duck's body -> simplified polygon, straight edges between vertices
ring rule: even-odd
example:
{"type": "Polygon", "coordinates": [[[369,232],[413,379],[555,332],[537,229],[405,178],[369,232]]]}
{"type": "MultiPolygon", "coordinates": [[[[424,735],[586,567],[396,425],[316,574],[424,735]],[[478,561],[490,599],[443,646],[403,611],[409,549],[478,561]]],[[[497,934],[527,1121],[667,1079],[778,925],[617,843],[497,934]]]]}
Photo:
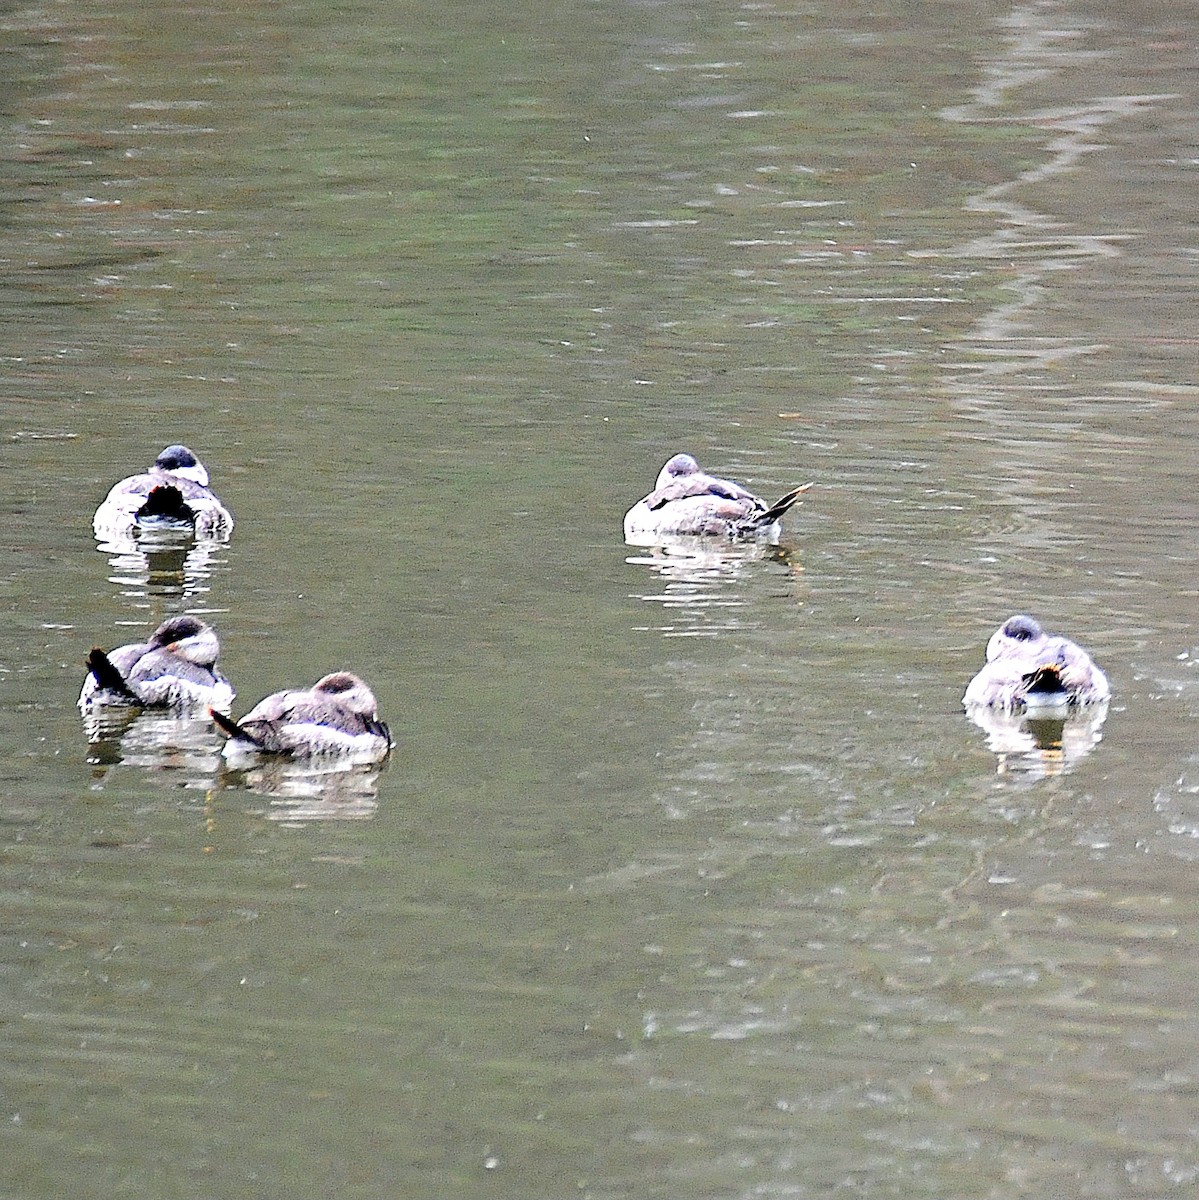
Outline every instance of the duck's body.
{"type": "Polygon", "coordinates": [[[1025,615],[1014,615],[989,638],[986,654],[986,664],[970,682],[963,697],[963,704],[968,708],[979,706],[1034,711],[1068,710],[1073,707],[1104,702],[1110,698],[1110,687],[1105,675],[1079,645],[1064,637],[1047,634],[1034,619],[1025,615]]]}
{"type": "Polygon", "coordinates": [[[236,722],[213,712],[218,726],[228,738],[224,751],[227,758],[261,754],[301,757],[347,755],[362,763],[382,761],[392,747],[389,728],[378,716],[376,699],[370,688],[358,677],[349,672],[335,672],[322,677],[312,688],[280,691],[267,696],[236,722]]]}
{"type": "Polygon", "coordinates": [[[631,508],[624,516],[625,542],[636,545],[652,544],[658,538],[701,536],[734,539],[755,538],[776,541],[781,531],[780,519],[812,485],[804,484],[789,492],[771,506],[735,482],[706,474],[690,454],[676,454],[664,465],[657,478],[654,490],[631,508]]]}
{"type": "Polygon", "coordinates": [[[195,617],[184,615],[171,618],[160,625],[147,642],[125,645],[108,652],[95,647],[88,656],[89,671],[77,703],[85,711],[102,706],[192,709],[206,707],[228,712],[236,693],[218,669],[219,642],[215,630],[195,617]]]}
{"type": "Polygon", "coordinates": [[[122,480],[114,485],[95,513],[93,527],[97,538],[108,541],[128,536],[139,530],[176,530],[193,533],[198,539],[226,539],[233,529],[233,516],[208,487],[209,477],[206,468],[186,446],[173,445],[165,448],[148,471],[122,480]]]}

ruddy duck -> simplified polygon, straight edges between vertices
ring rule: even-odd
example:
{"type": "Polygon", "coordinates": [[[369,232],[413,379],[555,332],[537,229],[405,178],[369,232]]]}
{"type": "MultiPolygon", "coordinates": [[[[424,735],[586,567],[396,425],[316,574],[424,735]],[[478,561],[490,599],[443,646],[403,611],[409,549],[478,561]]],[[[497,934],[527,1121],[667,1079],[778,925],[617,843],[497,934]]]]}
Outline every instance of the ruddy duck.
{"type": "Polygon", "coordinates": [[[1023,614],[1010,617],[990,638],[986,652],[986,663],[967,687],[962,702],[967,707],[982,706],[1007,709],[1060,710],[1108,701],[1111,693],[1107,678],[1082,648],[1067,638],[1047,634],[1033,618],[1023,614]]]}
{"type": "Polygon", "coordinates": [[[351,672],[340,671],[325,675],[310,688],[275,692],[262,700],[237,722],[215,711],[211,714],[219,729],[229,738],[223,751],[228,759],[260,754],[299,756],[347,755],[362,763],[378,762],[387,756],[392,745],[388,726],[378,718],[376,697],[366,683],[351,672]]]}
{"type": "Polygon", "coordinates": [[[780,519],[813,484],[808,483],[791,490],[771,506],[738,484],[703,472],[693,456],[680,453],[669,459],[658,474],[654,490],[630,509],[624,516],[625,541],[635,545],[649,545],[657,538],[696,536],[777,540],[781,530],[780,519]]]}
{"type": "Polygon", "coordinates": [[[79,698],[79,706],[84,712],[99,706],[129,706],[189,709],[204,706],[228,712],[236,693],[216,666],[220,645],[214,629],[193,616],[181,615],[163,621],[147,642],[125,645],[108,652],[94,647],[87,659],[88,673],[79,698]]]}
{"type": "Polygon", "coordinates": [[[206,468],[186,446],[173,445],[165,448],[148,471],[122,480],[115,485],[95,513],[93,527],[97,538],[105,542],[128,536],[136,530],[177,530],[193,532],[200,539],[225,539],[232,532],[234,518],[208,486],[209,478],[206,468]]]}

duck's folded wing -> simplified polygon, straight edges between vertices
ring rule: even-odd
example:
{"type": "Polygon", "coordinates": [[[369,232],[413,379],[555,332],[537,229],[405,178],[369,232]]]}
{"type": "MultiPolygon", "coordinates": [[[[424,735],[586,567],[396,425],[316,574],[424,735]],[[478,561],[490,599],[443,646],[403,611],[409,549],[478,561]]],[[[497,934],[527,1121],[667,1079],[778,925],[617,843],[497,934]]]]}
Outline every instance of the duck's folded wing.
{"type": "Polygon", "coordinates": [[[211,666],[197,663],[165,649],[157,649],[143,655],[128,674],[129,682],[133,685],[148,684],[160,679],[169,678],[184,681],[202,687],[212,686],[219,678],[211,666]]]}
{"type": "Polygon", "coordinates": [[[657,510],[669,503],[691,498],[707,496],[736,501],[747,501],[753,504],[761,504],[753,494],[733,482],[701,474],[694,474],[679,478],[651,493],[644,501],[650,510],[657,510]]]}
{"type": "Polygon", "coordinates": [[[313,698],[306,702],[295,705],[288,717],[289,723],[316,725],[351,736],[377,732],[372,726],[378,723],[366,716],[353,711],[334,701],[313,698]]]}
{"type": "Polygon", "coordinates": [[[163,482],[163,476],[143,473],[122,480],[114,484],[100,506],[100,510],[109,509],[116,512],[133,513],[144,503],[146,497],[155,486],[163,482]]]}
{"type": "Polygon", "coordinates": [[[1099,673],[1089,656],[1081,647],[1064,638],[1059,641],[1056,658],[1062,682],[1066,689],[1072,692],[1077,692],[1090,687],[1099,673]]]}

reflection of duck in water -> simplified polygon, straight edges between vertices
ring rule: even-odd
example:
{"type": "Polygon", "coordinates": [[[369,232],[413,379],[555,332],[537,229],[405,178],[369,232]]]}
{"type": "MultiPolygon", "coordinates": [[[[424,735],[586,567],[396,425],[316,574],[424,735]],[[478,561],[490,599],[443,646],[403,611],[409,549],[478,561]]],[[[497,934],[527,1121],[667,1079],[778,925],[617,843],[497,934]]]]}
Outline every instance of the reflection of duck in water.
{"type": "Polygon", "coordinates": [[[1035,712],[1050,710],[1063,713],[1076,707],[1106,702],[1110,697],[1110,688],[1106,677],[1082,648],[1067,638],[1047,634],[1033,618],[1025,615],[1014,615],[990,637],[986,652],[986,664],[970,682],[963,697],[963,703],[968,709],[982,707],[1035,712]]]}
{"type": "Polygon", "coordinates": [[[224,750],[226,758],[231,759],[266,754],[298,757],[345,755],[361,763],[382,761],[392,747],[388,726],[378,718],[376,697],[363,680],[349,672],[334,672],[323,677],[309,689],[287,690],[268,695],[237,722],[214,711],[212,715],[220,730],[229,738],[224,750]]]}
{"type": "Polygon", "coordinates": [[[97,549],[107,556],[110,569],[109,581],[119,586],[124,595],[133,598],[156,596],[194,598],[210,591],[210,581],[216,569],[226,564],[224,540],[196,539],[171,533],[148,533],[143,530],[131,535],[97,543],[97,549]]]}
{"type": "Polygon", "coordinates": [[[756,540],[725,541],[708,538],[675,538],[638,550],[624,561],[649,570],[632,596],[661,608],[661,623],[653,626],[666,637],[715,636],[744,627],[747,616],[743,611],[754,607],[751,597],[757,575],[756,566],[766,563],[781,567],[789,590],[803,575],[803,565],[793,548],[756,540]]]}
{"type": "Polygon", "coordinates": [[[1100,742],[1108,711],[1107,701],[1102,701],[1073,708],[1018,710],[980,705],[969,707],[967,716],[987,735],[987,748],[997,755],[999,774],[1039,778],[1066,774],[1100,742]]]}
{"type": "Polygon", "coordinates": [[[257,755],[253,762],[230,762],[220,778],[223,787],[242,787],[270,799],[265,814],[270,821],[287,822],[370,820],[378,810],[378,789],[387,762],[357,763],[345,755],[295,758],[278,755],[257,755]]]}
{"type": "Polygon", "coordinates": [[[233,527],[233,517],[208,486],[209,478],[206,468],[186,446],[172,445],[164,449],[147,472],[126,478],[114,485],[94,516],[93,526],[97,539],[111,541],[144,530],[193,532],[197,538],[227,538],[233,527]]]}
{"type": "Polygon", "coordinates": [[[217,783],[222,741],[204,709],[96,707],[84,712],[84,725],[88,739],[86,759],[92,768],[94,782],[99,784],[121,768],[171,772],[177,785],[187,788],[209,788],[217,783]]]}
{"type": "Polygon", "coordinates": [[[635,545],[651,545],[657,538],[696,536],[737,538],[762,538],[775,542],[781,531],[780,519],[812,485],[805,484],[790,491],[771,506],[735,482],[707,475],[690,454],[676,454],[664,465],[657,478],[654,490],[630,509],[624,517],[625,541],[635,545]]]}
{"type": "Polygon", "coordinates": [[[191,709],[204,706],[227,712],[236,693],[216,666],[220,643],[214,630],[196,617],[182,614],[162,622],[147,642],[125,645],[108,652],[94,647],[87,659],[89,671],[79,698],[79,706],[86,712],[101,705],[191,709]]]}

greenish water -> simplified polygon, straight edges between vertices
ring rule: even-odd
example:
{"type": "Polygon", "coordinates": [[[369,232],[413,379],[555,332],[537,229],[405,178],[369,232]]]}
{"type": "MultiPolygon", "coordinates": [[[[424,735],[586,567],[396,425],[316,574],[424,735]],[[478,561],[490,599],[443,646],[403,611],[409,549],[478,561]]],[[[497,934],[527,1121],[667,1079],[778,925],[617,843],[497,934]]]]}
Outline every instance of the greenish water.
{"type": "Polygon", "coordinates": [[[2,375],[5,635],[0,656],[0,1194],[34,1200],[86,1188],[120,1196],[1153,1197],[1190,1194],[1199,1171],[1194,1054],[1196,763],[1194,249],[1194,15],[1176,4],[932,5],[391,5],[15,7],[0,20],[2,375]],[[215,623],[241,712],[266,692],[345,666],[369,678],[400,744],[379,774],[323,781],[222,775],[206,734],[167,749],[146,723],[90,749],[75,704],[88,647],[125,641],[182,607],[215,623]],[[1116,701],[1091,753],[995,754],[957,705],[994,626],[1018,609],[1084,641],[1112,678],[1116,701]],[[814,479],[776,554],[687,563],[622,545],[621,515],[678,449],[771,495],[814,479]],[[89,517],[110,483],[177,439],[199,451],[238,522],[232,541],[205,560],[148,568],[95,549],[89,517]]]}

